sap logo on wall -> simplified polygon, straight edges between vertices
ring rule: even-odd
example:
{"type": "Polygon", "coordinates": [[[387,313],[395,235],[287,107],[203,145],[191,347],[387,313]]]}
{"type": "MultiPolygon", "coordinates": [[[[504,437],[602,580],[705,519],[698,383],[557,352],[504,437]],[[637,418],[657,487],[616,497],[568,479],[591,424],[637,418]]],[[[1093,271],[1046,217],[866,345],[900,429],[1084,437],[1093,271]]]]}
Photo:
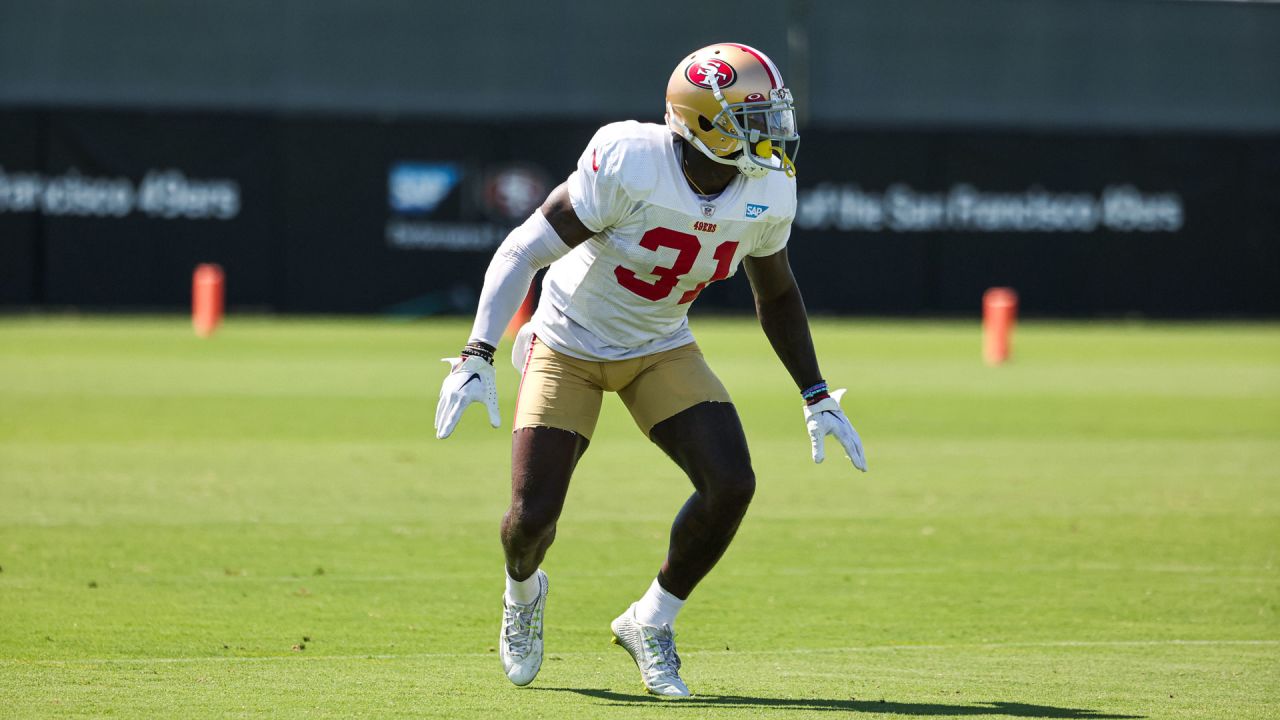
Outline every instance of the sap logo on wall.
{"type": "Polygon", "coordinates": [[[388,181],[390,206],[393,212],[385,227],[385,239],[389,247],[405,251],[490,252],[501,243],[511,228],[523,222],[543,201],[549,192],[550,182],[545,172],[530,165],[506,165],[483,174],[475,173],[465,178],[461,167],[446,163],[402,162],[392,166],[388,181]],[[460,185],[466,185],[462,191],[453,192],[460,185]]]}
{"type": "Polygon", "coordinates": [[[546,198],[550,189],[550,182],[546,173],[539,168],[528,165],[513,165],[498,169],[487,174],[483,190],[483,204],[488,214],[496,220],[511,223],[523,222],[546,198]]]}
{"type": "Polygon", "coordinates": [[[410,215],[424,215],[433,212],[460,182],[462,174],[458,166],[448,163],[398,162],[391,167],[388,174],[388,200],[390,208],[396,213],[410,215]]]}
{"type": "Polygon", "coordinates": [[[403,161],[392,164],[388,176],[388,203],[392,212],[385,225],[384,236],[389,247],[404,251],[489,252],[501,242],[506,233],[505,227],[489,222],[477,221],[480,185],[468,177],[461,166],[444,162],[403,161]],[[465,191],[455,191],[459,186],[466,184],[465,191]]]}

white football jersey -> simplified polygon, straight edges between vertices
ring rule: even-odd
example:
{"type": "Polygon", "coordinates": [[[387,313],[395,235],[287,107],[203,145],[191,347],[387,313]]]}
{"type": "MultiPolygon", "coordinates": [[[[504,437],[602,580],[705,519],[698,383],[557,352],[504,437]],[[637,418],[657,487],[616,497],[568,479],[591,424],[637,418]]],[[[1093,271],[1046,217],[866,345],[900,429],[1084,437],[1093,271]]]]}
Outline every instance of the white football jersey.
{"type": "Polygon", "coordinates": [[[596,134],[567,181],[570,202],[582,223],[597,234],[552,264],[545,277],[540,305],[533,319],[533,332],[555,350],[586,360],[609,361],[632,358],[672,349],[693,341],[686,317],[690,304],[707,284],[733,276],[744,256],[764,257],[785,248],[796,208],[796,180],[779,171],[755,180],[739,174],[719,196],[705,200],[690,188],[680,164],[678,141],[666,126],[628,121],[603,126],[596,134]]]}

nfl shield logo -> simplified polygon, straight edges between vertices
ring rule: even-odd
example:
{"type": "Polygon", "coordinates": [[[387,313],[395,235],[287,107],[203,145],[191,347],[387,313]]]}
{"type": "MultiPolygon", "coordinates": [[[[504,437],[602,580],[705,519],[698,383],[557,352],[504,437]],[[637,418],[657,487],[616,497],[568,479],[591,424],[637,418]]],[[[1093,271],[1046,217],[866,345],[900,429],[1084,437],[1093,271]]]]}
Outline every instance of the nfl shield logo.
{"type": "Polygon", "coordinates": [[[704,217],[710,217],[714,214],[715,210],[715,206],[709,203],[705,203],[701,205],[701,209],[704,217]]]}

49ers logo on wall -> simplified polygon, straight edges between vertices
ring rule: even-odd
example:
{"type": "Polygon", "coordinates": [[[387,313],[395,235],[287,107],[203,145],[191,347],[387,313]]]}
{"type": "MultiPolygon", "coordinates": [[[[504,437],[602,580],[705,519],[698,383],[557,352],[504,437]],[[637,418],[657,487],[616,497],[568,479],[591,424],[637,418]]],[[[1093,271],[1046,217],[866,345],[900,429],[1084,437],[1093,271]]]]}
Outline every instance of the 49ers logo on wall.
{"type": "Polygon", "coordinates": [[[736,80],[736,71],[731,65],[721,59],[711,58],[699,62],[691,63],[686,69],[685,75],[689,82],[699,87],[710,89],[713,88],[710,81],[714,76],[717,86],[722,89],[731,86],[736,80]]]}

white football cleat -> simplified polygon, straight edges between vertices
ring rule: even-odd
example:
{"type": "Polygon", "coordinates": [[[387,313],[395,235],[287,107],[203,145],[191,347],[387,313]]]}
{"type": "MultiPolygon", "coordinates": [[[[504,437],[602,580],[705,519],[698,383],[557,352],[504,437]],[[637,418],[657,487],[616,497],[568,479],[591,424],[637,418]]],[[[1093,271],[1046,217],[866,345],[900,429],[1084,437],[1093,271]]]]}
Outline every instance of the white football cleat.
{"type": "Polygon", "coordinates": [[[539,672],[543,657],[543,618],[546,600],[549,590],[548,577],[541,569],[535,572],[540,586],[538,598],[529,604],[521,604],[510,601],[504,593],[504,609],[499,641],[500,655],[504,671],[512,683],[518,686],[525,686],[532,682],[539,672]]]}
{"type": "Polygon", "coordinates": [[[674,698],[690,696],[690,691],[678,674],[681,662],[675,648],[673,630],[668,624],[658,627],[642,625],[635,620],[634,603],[626,611],[612,622],[613,643],[619,645],[629,653],[640,670],[643,683],[650,694],[674,698]]]}

